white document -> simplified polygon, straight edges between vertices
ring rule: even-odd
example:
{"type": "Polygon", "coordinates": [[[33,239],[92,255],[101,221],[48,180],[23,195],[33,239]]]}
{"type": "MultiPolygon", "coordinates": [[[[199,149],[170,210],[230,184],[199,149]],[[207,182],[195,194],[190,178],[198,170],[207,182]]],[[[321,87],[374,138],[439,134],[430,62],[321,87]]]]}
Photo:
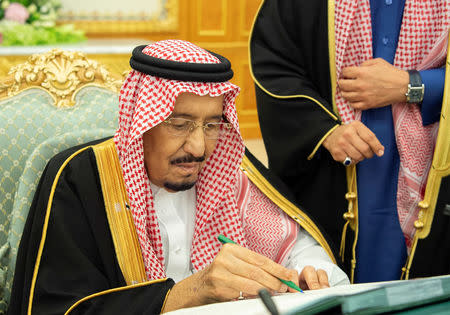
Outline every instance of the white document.
{"type": "MultiPolygon", "coordinates": [[[[361,292],[379,287],[387,282],[379,283],[372,283],[348,285],[343,285],[325,289],[310,291],[304,291],[304,293],[287,293],[274,296],[272,298],[281,314],[283,313],[301,306],[305,306],[315,304],[320,300],[330,296],[346,295],[361,292]]],[[[244,314],[251,315],[270,314],[259,297],[243,300],[217,303],[196,307],[183,309],[166,313],[171,315],[192,314],[202,314],[227,315],[244,314]]]]}

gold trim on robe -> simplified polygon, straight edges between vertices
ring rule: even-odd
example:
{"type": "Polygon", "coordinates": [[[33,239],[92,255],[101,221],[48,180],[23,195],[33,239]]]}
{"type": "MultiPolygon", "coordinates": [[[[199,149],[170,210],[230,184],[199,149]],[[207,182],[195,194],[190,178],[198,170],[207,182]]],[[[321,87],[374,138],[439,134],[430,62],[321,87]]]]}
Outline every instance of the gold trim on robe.
{"type": "Polygon", "coordinates": [[[108,220],[118,261],[127,286],[101,291],[85,297],[79,300],[68,309],[65,314],[69,314],[73,309],[83,302],[90,299],[107,294],[166,281],[168,278],[147,281],[145,270],[134,224],[131,214],[127,206],[128,200],[124,184],[121,170],[113,139],[110,139],[93,146],[87,146],[77,151],[67,158],[58,170],[52,185],[47,205],[42,234],[31,283],[27,314],[31,315],[35,287],[41,259],[45,243],[54,194],[61,174],[66,166],[72,159],[85,150],[92,148],[96,156],[97,163],[108,220]]]}
{"type": "Polygon", "coordinates": [[[107,217],[109,224],[118,262],[126,282],[129,285],[143,282],[147,280],[142,254],[129,204],[128,198],[118,157],[113,138],[92,147],[96,157],[97,164],[105,206],[107,217]]]}
{"type": "MultiPolygon", "coordinates": [[[[67,315],[77,307],[77,306],[86,301],[96,297],[108,294],[127,290],[145,286],[157,283],[164,282],[168,279],[167,278],[163,278],[136,284],[134,285],[129,285],[121,287],[111,289],[95,293],[91,295],[85,297],[79,300],[70,307],[63,315],[67,315]]],[[[169,290],[166,295],[161,311],[164,309],[165,304],[168,294],[171,291],[169,290]]]]}

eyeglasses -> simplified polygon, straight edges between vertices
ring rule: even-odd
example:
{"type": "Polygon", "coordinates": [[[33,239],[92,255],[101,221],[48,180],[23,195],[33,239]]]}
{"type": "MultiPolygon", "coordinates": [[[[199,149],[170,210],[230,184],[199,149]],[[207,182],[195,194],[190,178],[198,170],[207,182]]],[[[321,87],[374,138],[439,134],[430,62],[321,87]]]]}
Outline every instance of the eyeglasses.
{"type": "Polygon", "coordinates": [[[170,118],[162,122],[168,127],[167,129],[170,134],[174,136],[181,137],[187,137],[194,129],[201,126],[204,132],[205,138],[214,140],[220,138],[224,134],[228,132],[232,129],[232,124],[225,122],[211,122],[200,124],[195,121],[182,118],[170,118]]]}

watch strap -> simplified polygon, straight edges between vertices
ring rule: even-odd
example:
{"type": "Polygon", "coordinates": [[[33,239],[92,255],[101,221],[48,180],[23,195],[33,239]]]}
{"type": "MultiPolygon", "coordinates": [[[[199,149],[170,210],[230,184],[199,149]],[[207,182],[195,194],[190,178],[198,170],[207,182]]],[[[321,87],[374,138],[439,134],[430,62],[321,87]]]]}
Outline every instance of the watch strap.
{"type": "Polygon", "coordinates": [[[422,81],[421,76],[419,72],[420,71],[414,70],[407,70],[409,74],[409,84],[413,87],[421,87],[422,85],[422,81]]]}

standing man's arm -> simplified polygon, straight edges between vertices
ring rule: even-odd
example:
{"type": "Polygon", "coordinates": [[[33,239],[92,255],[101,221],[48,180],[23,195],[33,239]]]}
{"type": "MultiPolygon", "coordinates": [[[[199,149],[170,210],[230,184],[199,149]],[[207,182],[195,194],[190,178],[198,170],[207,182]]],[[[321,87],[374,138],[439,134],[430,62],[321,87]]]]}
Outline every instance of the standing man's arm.
{"type": "MultiPolygon", "coordinates": [[[[338,82],[343,98],[347,100],[350,106],[359,110],[364,110],[381,107],[396,103],[406,102],[406,94],[409,81],[408,71],[398,69],[381,58],[364,61],[361,66],[344,68],[341,77],[338,82]]],[[[354,162],[359,162],[366,158],[370,158],[375,155],[382,156],[385,148],[374,138],[374,134],[361,123],[354,123],[340,127],[327,138],[322,145],[330,151],[336,161],[341,161],[347,156],[351,157],[354,162]]],[[[445,69],[432,69],[420,71],[425,88],[425,93],[423,101],[420,105],[422,114],[423,124],[428,125],[439,120],[441,108],[445,75],[445,69]]]]}
{"type": "Polygon", "coordinates": [[[426,126],[435,122],[439,121],[441,112],[443,98],[443,94],[445,79],[445,68],[439,68],[437,69],[431,69],[419,71],[422,78],[422,81],[425,86],[424,97],[423,101],[421,105],[421,109],[423,125],[426,126]]]}
{"type": "Polygon", "coordinates": [[[251,70],[255,81],[258,112],[261,129],[269,160],[269,166],[279,175],[294,176],[303,172],[302,165],[299,161],[313,158],[326,134],[338,126],[340,122],[331,105],[331,93],[327,42],[328,34],[326,1],[293,1],[265,0],[260,10],[252,31],[250,45],[251,70]]]}
{"type": "Polygon", "coordinates": [[[340,163],[336,163],[326,149],[322,148],[324,140],[342,124],[334,109],[331,82],[328,13],[328,0],[311,1],[307,0],[264,0],[253,26],[250,41],[250,55],[251,69],[255,84],[258,116],[270,168],[289,188],[295,196],[297,202],[310,212],[311,218],[323,227],[333,243],[332,247],[337,248],[341,238],[343,221],[342,214],[346,208],[347,203],[344,197],[346,192],[345,179],[345,169],[340,163]]]}

